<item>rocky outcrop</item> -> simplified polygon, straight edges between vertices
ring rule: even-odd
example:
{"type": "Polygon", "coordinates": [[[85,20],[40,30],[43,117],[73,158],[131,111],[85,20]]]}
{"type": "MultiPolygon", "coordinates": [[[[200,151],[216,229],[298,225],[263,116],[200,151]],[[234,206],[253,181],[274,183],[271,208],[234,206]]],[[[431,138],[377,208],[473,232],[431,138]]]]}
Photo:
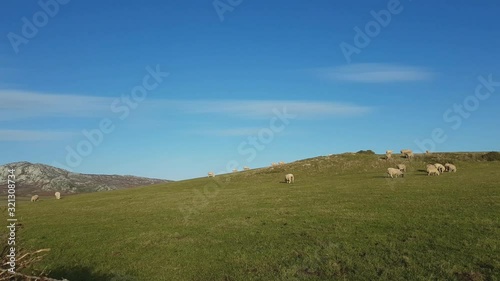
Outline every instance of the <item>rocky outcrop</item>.
{"type": "MultiPolygon", "coordinates": [[[[7,186],[7,181],[8,169],[15,169],[16,189],[16,193],[20,195],[36,192],[44,192],[51,193],[57,191],[64,193],[78,193],[103,191],[120,189],[170,182],[167,180],[146,178],[142,177],[114,175],[97,175],[73,173],[62,169],[42,164],[34,164],[27,162],[18,162],[0,166],[0,186],[7,186]]],[[[6,188],[2,188],[2,193],[5,193],[6,188]]]]}

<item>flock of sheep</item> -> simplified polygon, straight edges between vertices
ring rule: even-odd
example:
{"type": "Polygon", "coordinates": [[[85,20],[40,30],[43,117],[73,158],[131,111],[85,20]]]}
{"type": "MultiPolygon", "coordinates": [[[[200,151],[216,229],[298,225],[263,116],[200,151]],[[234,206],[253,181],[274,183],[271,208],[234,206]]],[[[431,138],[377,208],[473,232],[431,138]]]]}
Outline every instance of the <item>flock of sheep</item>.
{"type": "Polygon", "coordinates": [[[427,167],[426,172],[427,170],[428,175],[439,175],[444,172],[456,172],[457,170],[456,166],[452,164],[448,163],[447,163],[443,166],[442,164],[436,163],[434,164],[428,164],[427,167]]]}
{"type": "MultiPolygon", "coordinates": [[[[443,165],[439,163],[434,163],[436,164],[428,164],[426,168],[427,174],[428,175],[439,175],[446,171],[447,172],[456,172],[457,170],[456,166],[453,164],[447,163],[443,165]]],[[[406,166],[403,164],[399,164],[398,163],[397,168],[388,168],[387,171],[388,176],[392,178],[401,176],[404,177],[404,172],[406,172],[406,166]]]]}
{"type": "MultiPolygon", "coordinates": [[[[245,171],[250,170],[250,168],[246,166],[242,169],[245,171]]],[[[238,168],[237,170],[236,168],[231,171],[234,173],[238,172],[238,168]]],[[[209,176],[210,178],[210,173],[211,173],[213,174],[212,177],[216,175],[214,174],[212,173],[214,172],[209,172],[209,176]]]]}
{"type": "MultiPolygon", "coordinates": [[[[31,202],[35,202],[38,201],[39,197],[38,195],[33,195],[31,198],[31,202]]],[[[55,194],[54,194],[56,199],[61,199],[61,195],[60,192],[55,192],[55,194]]]]}
{"type": "MultiPolygon", "coordinates": [[[[409,149],[404,149],[400,151],[401,155],[406,158],[411,159],[414,157],[414,153],[409,149]]],[[[387,160],[392,159],[392,155],[393,151],[391,150],[387,150],[386,153],[386,158],[387,160]]],[[[427,150],[426,153],[429,153],[427,150]]]]}
{"type": "MultiPolygon", "coordinates": [[[[439,175],[446,171],[447,172],[455,172],[458,170],[454,164],[447,163],[443,165],[439,163],[429,164],[426,167],[427,175],[439,175]]],[[[406,165],[402,164],[398,164],[396,168],[387,168],[387,175],[392,178],[401,176],[403,178],[406,171],[406,165]]],[[[410,159],[414,157],[414,155],[412,151],[408,149],[404,149],[400,151],[402,156],[410,159]]],[[[386,154],[386,160],[392,159],[392,151],[387,149],[386,154]]],[[[426,155],[430,153],[429,151],[426,151],[426,155]]]]}
{"type": "MultiPolygon", "coordinates": [[[[426,166],[427,175],[439,175],[446,171],[447,172],[456,172],[457,170],[456,165],[449,163],[443,165],[439,163],[429,164],[426,166]]],[[[397,164],[396,168],[391,168],[393,167],[387,169],[387,175],[392,178],[399,177],[399,176],[404,177],[404,173],[406,172],[406,164],[397,164]]],[[[402,149],[400,152],[403,158],[411,159],[415,156],[412,150],[408,149],[402,149]]],[[[294,174],[285,174],[285,183],[294,183],[294,174]]],[[[393,150],[386,150],[386,160],[392,159],[393,150]]],[[[270,165],[273,167],[286,164],[284,162],[280,162],[276,163],[274,162],[270,165]]],[[[209,172],[207,177],[215,177],[215,172],[209,172]]],[[[251,169],[245,166],[244,169],[245,171],[251,169]]],[[[238,169],[233,169],[233,172],[238,172],[238,169]]],[[[431,152],[426,151],[427,156],[431,152]]]]}
{"type": "MultiPolygon", "coordinates": [[[[439,175],[444,172],[456,172],[457,170],[456,166],[447,162],[445,165],[438,163],[434,164],[428,164],[426,168],[427,175],[439,175]]],[[[403,178],[406,171],[406,164],[398,164],[396,168],[387,168],[387,175],[392,178],[401,176],[403,178]]],[[[406,149],[399,151],[403,157],[410,159],[414,157],[412,150],[406,149]]],[[[294,183],[294,174],[285,174],[285,183],[294,183]]],[[[392,159],[393,150],[386,150],[386,160],[392,159]]],[[[271,164],[271,167],[280,166],[286,163],[282,161],[280,162],[271,164]]],[[[31,196],[31,202],[38,201],[39,197],[38,195],[31,196]]],[[[55,192],[55,198],[60,200],[61,196],[60,192],[55,192]]],[[[208,177],[215,177],[215,172],[208,172],[208,177]]],[[[243,169],[244,171],[251,170],[246,165],[243,169]]],[[[233,172],[238,172],[238,169],[233,169],[233,172]]],[[[426,151],[426,155],[430,153],[429,151],[426,151]]]]}

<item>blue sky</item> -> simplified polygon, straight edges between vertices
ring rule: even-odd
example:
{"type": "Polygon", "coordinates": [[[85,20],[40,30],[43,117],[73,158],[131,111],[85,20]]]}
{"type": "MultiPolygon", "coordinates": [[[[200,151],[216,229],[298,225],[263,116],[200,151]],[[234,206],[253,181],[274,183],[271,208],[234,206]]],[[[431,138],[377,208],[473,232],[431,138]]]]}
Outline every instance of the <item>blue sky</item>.
{"type": "Polygon", "coordinates": [[[177,180],[203,176],[209,171],[224,173],[236,166],[263,167],[279,161],[287,162],[321,155],[371,149],[379,153],[407,148],[419,151],[500,151],[500,97],[500,25],[497,19],[500,7],[497,1],[313,1],[119,1],[40,0],[36,1],[4,1],[0,14],[0,164],[18,161],[27,161],[53,165],[80,173],[127,174],[177,180]]]}

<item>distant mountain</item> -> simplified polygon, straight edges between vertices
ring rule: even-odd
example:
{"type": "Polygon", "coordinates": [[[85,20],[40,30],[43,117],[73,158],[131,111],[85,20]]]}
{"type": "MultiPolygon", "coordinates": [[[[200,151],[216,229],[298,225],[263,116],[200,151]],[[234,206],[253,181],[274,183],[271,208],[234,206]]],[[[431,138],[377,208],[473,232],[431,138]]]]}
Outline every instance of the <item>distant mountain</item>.
{"type": "Polygon", "coordinates": [[[41,164],[34,164],[27,162],[17,162],[0,166],[0,184],[2,193],[6,194],[7,188],[2,188],[7,185],[7,177],[9,169],[15,169],[16,181],[16,193],[19,195],[34,194],[52,194],[56,191],[63,193],[80,193],[104,191],[121,189],[148,185],[162,183],[171,182],[167,180],[130,176],[110,175],[99,175],[72,173],[72,172],[47,165],[41,164]]]}

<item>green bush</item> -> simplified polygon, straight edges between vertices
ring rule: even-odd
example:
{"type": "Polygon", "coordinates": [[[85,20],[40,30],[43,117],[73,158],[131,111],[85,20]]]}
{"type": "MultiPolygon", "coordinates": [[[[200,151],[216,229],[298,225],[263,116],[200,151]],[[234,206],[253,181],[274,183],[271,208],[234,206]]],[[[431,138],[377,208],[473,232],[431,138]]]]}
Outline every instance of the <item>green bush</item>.
{"type": "Polygon", "coordinates": [[[358,154],[368,154],[372,155],[376,153],[375,152],[371,150],[361,150],[355,153],[358,154]]]}
{"type": "Polygon", "coordinates": [[[486,160],[487,161],[500,161],[500,153],[498,152],[490,152],[483,155],[482,154],[482,159],[486,160]]]}

